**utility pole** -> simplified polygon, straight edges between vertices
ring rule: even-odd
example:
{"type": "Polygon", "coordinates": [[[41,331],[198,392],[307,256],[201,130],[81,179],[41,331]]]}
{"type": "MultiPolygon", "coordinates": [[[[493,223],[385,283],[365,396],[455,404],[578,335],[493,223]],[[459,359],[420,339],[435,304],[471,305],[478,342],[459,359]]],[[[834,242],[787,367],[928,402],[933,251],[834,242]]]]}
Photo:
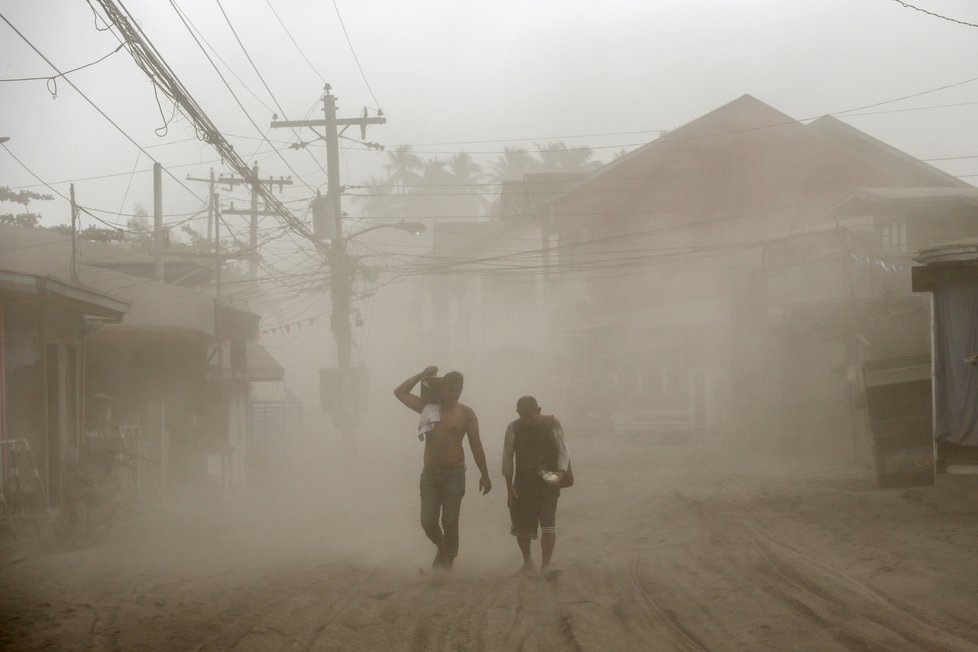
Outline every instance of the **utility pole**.
{"type": "Polygon", "coordinates": [[[214,170],[210,167],[209,174],[209,178],[200,178],[192,177],[188,174],[186,179],[190,181],[204,182],[209,184],[209,190],[208,195],[209,199],[208,208],[207,243],[213,243],[214,226],[215,216],[214,209],[215,183],[214,170]]]}
{"type": "Polygon", "coordinates": [[[78,283],[77,264],[77,234],[78,210],[76,201],[74,184],[70,185],[71,234],[71,252],[70,275],[70,281],[78,283]]]}
{"type": "MultiPolygon", "coordinates": [[[[229,189],[239,185],[251,185],[251,205],[250,210],[246,211],[230,209],[222,211],[222,215],[250,215],[250,239],[251,255],[249,259],[249,277],[253,280],[257,280],[258,261],[259,257],[258,248],[258,219],[260,215],[277,215],[277,211],[265,210],[260,210],[258,206],[259,189],[257,184],[245,178],[232,176],[228,177],[222,176],[215,180],[212,168],[209,179],[187,177],[188,180],[210,183],[211,194],[213,197],[215,184],[220,185],[227,185],[229,189]]],[[[277,179],[270,177],[264,180],[260,179],[257,162],[252,167],[253,175],[262,185],[274,190],[277,185],[281,193],[285,185],[292,185],[292,179],[281,177],[277,179]]],[[[215,215],[213,206],[209,207],[208,238],[210,237],[210,230],[211,214],[215,215]]],[[[217,229],[215,224],[215,234],[217,229]]]]}
{"type": "Polygon", "coordinates": [[[156,162],[153,167],[154,191],[154,256],[155,260],[154,269],[154,280],[164,280],[164,263],[163,259],[164,241],[164,237],[162,211],[162,167],[160,163],[156,162]]]}
{"type": "MultiPolygon", "coordinates": [[[[272,121],[271,128],[324,127],[327,153],[327,193],[325,198],[319,198],[327,218],[333,220],[329,260],[331,280],[331,327],[337,352],[339,396],[336,397],[334,419],[349,453],[353,451],[355,430],[357,426],[358,416],[354,408],[353,383],[351,370],[352,332],[350,321],[350,313],[353,285],[353,264],[346,252],[346,245],[342,227],[341,190],[339,168],[339,127],[359,126],[362,135],[367,125],[386,124],[386,119],[379,111],[377,116],[338,119],[336,115],[336,97],[331,94],[331,88],[327,83],[323,100],[324,120],[272,121]]],[[[318,238],[325,235],[317,233],[318,238]]]]}
{"type": "Polygon", "coordinates": [[[258,262],[259,258],[258,249],[258,235],[257,224],[259,216],[271,216],[278,215],[277,211],[263,209],[258,211],[257,204],[257,193],[253,191],[253,197],[251,208],[247,209],[235,209],[232,202],[230,208],[222,210],[220,215],[247,215],[251,216],[250,239],[250,244],[247,257],[249,260],[249,277],[252,281],[257,280],[258,262]]]}

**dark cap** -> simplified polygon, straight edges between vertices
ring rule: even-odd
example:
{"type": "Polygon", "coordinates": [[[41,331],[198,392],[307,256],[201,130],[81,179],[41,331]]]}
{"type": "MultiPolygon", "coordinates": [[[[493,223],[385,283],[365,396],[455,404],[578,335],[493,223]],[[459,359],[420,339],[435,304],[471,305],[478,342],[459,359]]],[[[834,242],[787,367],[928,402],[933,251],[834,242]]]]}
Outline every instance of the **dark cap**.
{"type": "Polygon", "coordinates": [[[539,406],[536,399],[532,396],[524,396],[518,399],[516,409],[519,413],[521,411],[538,410],[539,406]]]}

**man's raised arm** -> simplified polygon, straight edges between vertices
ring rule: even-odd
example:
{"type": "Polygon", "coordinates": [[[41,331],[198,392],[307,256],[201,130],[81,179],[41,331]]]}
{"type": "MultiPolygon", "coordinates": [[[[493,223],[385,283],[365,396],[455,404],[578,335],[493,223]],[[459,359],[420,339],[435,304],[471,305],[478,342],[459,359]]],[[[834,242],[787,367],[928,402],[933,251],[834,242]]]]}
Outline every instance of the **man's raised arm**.
{"type": "Polygon", "coordinates": [[[428,366],[421,372],[407,379],[394,389],[394,396],[405,405],[416,412],[421,413],[424,408],[425,404],[421,397],[412,393],[413,388],[424,378],[437,375],[437,366],[428,366]]]}

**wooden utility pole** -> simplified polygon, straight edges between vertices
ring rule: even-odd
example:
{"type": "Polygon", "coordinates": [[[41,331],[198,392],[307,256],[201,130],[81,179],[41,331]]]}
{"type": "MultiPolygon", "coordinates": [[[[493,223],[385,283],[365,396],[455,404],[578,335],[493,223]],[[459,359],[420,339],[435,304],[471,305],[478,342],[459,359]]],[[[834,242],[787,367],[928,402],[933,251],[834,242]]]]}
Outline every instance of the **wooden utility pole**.
{"type": "Polygon", "coordinates": [[[251,216],[250,241],[247,257],[249,261],[249,279],[256,280],[257,276],[259,256],[258,249],[258,236],[257,224],[259,216],[271,216],[278,215],[277,211],[264,209],[260,210],[257,209],[257,193],[253,191],[253,197],[251,208],[247,209],[235,209],[233,202],[229,208],[222,210],[220,215],[247,215],[251,216]]]}
{"type": "Polygon", "coordinates": [[[331,279],[331,327],[337,351],[338,379],[339,394],[335,403],[334,421],[349,451],[352,452],[358,416],[354,408],[353,383],[351,370],[352,332],[350,321],[350,313],[353,285],[353,264],[346,252],[346,244],[342,227],[341,190],[339,168],[339,127],[359,126],[363,130],[368,125],[386,124],[386,118],[382,116],[338,119],[336,115],[336,99],[327,83],[323,100],[324,120],[272,121],[271,128],[324,127],[327,153],[327,193],[325,198],[320,198],[324,205],[326,215],[333,220],[330,236],[331,242],[329,259],[331,279]]]}
{"type": "MultiPolygon", "coordinates": [[[[258,204],[259,191],[258,185],[247,179],[233,176],[227,177],[222,176],[215,180],[212,169],[209,179],[187,177],[188,180],[210,183],[211,197],[214,194],[215,185],[227,185],[229,189],[238,185],[251,185],[251,205],[250,210],[246,211],[230,209],[222,211],[221,215],[250,215],[250,240],[251,254],[249,258],[249,275],[252,280],[257,279],[258,262],[259,258],[258,247],[258,219],[260,215],[277,215],[277,211],[260,210],[258,204]]],[[[252,169],[254,175],[262,185],[274,189],[277,185],[280,193],[286,185],[292,185],[293,181],[289,178],[281,177],[277,179],[270,177],[266,179],[259,179],[258,164],[254,163],[252,169]]],[[[210,238],[210,231],[211,215],[217,216],[213,207],[209,207],[208,238],[210,238]]]]}
{"type": "Polygon", "coordinates": [[[208,197],[209,197],[208,210],[207,243],[213,243],[214,225],[215,216],[214,209],[215,183],[214,170],[210,167],[209,174],[209,178],[198,178],[187,175],[186,179],[190,181],[204,182],[209,184],[209,188],[208,197]]]}

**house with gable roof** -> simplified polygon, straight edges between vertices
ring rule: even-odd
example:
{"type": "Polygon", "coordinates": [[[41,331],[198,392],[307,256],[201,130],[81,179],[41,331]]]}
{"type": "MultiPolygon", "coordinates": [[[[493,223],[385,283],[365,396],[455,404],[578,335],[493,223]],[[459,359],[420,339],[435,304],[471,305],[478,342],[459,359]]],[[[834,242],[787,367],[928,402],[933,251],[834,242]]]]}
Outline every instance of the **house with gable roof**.
{"type": "MultiPolygon", "coordinates": [[[[861,359],[859,335],[847,325],[838,334],[839,320],[814,325],[824,305],[845,314],[859,282],[865,295],[875,292],[871,275],[859,272],[854,255],[864,261],[877,259],[882,222],[839,212],[839,206],[863,188],[962,187],[966,184],[831,117],[805,124],[746,94],[609,163],[569,189],[552,203],[552,223],[558,239],[557,268],[563,270],[562,311],[552,317],[563,329],[556,348],[575,353],[566,359],[571,384],[602,378],[614,387],[614,405],[579,405],[582,411],[619,412],[639,408],[685,413],[691,425],[710,428],[735,423],[741,430],[783,433],[806,421],[814,426],[807,439],[812,447],[852,446],[853,412],[844,391],[861,359]],[[771,409],[786,396],[771,392],[789,373],[824,379],[825,402],[809,401],[805,410],[771,409]],[[787,302],[770,301],[772,266],[762,264],[765,253],[799,279],[817,281],[789,292],[787,302]],[[818,266],[828,255],[834,261],[814,276],[794,263],[818,266]],[[775,347],[765,334],[788,325],[784,338],[775,347]],[[759,375],[769,379],[764,387],[755,383],[759,375]],[[834,443],[823,432],[839,431],[834,443]],[[779,364],[777,373],[759,362],[779,364]]],[[[792,385],[794,393],[805,393],[813,384],[807,380],[792,385]]]]}

